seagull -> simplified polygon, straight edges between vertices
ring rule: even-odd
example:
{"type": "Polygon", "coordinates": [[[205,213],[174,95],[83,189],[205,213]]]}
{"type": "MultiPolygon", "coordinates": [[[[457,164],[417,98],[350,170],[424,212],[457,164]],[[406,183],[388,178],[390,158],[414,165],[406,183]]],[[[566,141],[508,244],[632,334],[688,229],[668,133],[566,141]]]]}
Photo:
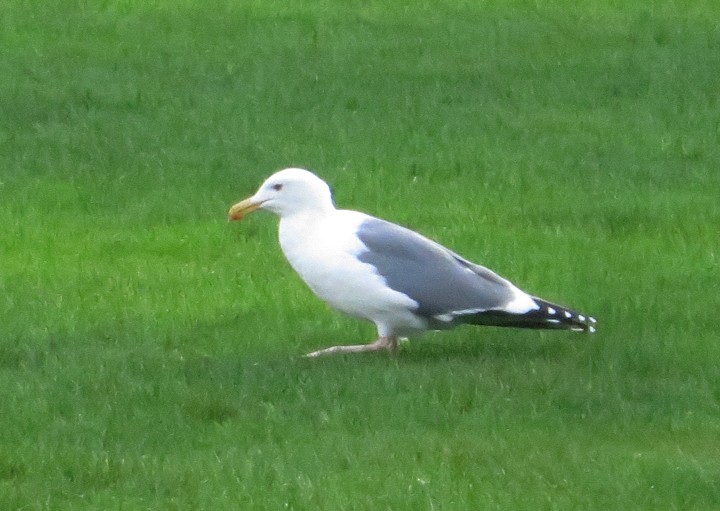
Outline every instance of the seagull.
{"type": "Polygon", "coordinates": [[[269,176],[254,195],[233,205],[228,212],[229,220],[240,220],[255,210],[267,210],[279,216],[279,242],[286,259],[314,293],[332,307],[347,314],[368,320],[376,325],[379,338],[370,344],[334,346],[309,353],[308,357],[339,353],[352,353],[384,350],[396,351],[400,340],[431,330],[444,330],[463,324],[505,327],[570,330],[591,333],[595,332],[596,319],[529,294],[489,269],[469,261],[447,248],[409,229],[357,211],[336,209],[329,186],[321,178],[304,169],[288,168],[269,176]]]}

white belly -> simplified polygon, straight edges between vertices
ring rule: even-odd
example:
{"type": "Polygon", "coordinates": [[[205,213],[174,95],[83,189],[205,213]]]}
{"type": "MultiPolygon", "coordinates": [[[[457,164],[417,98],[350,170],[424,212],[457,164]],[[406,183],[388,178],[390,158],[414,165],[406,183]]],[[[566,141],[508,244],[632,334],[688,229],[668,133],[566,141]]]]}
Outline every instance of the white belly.
{"type": "Polygon", "coordinates": [[[405,295],[387,287],[383,278],[376,273],[373,266],[359,261],[355,256],[366,249],[354,234],[356,226],[365,219],[363,214],[349,211],[337,211],[331,218],[313,219],[294,217],[280,220],[280,242],[283,252],[292,266],[314,292],[333,307],[346,313],[367,319],[393,332],[424,329],[424,321],[411,313],[417,308],[417,303],[405,295]]]}

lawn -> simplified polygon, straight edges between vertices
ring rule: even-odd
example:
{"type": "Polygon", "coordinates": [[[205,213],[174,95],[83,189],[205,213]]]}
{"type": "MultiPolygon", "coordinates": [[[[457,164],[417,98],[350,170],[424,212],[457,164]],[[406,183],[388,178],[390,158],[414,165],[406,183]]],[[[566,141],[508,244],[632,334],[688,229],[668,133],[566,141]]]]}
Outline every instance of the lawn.
{"type": "Polygon", "coordinates": [[[510,1],[384,2],[59,0],[54,2],[5,1],[0,9],[0,510],[172,509],[415,510],[720,509],[720,345],[716,328],[720,303],[720,9],[714,2],[510,1]],[[599,320],[597,335],[465,327],[412,340],[397,355],[373,354],[307,360],[303,353],[335,344],[371,341],[375,328],[332,311],[313,296],[284,261],[276,240],[276,219],[259,213],[236,225],[226,222],[227,207],[253,192],[266,176],[287,165],[311,168],[333,185],[337,206],[366,211],[417,230],[509,278],[529,292],[591,314],[599,320]]]}

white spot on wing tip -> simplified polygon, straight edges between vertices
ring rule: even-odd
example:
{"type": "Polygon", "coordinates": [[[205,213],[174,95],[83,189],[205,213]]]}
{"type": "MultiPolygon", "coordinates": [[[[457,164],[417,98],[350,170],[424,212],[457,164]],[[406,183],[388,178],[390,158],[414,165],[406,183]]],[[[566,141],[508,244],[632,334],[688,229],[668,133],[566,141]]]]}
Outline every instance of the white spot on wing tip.
{"type": "Polygon", "coordinates": [[[589,321],[593,323],[597,323],[597,320],[593,317],[589,317],[589,321]]]}
{"type": "Polygon", "coordinates": [[[566,311],[564,311],[564,314],[566,318],[571,318],[572,316],[572,314],[570,312],[566,311]]]}
{"type": "Polygon", "coordinates": [[[588,330],[590,334],[591,333],[595,333],[596,331],[595,327],[591,326],[590,326],[588,330]]]}
{"type": "Polygon", "coordinates": [[[548,314],[552,315],[556,314],[556,310],[554,308],[550,307],[548,307],[547,310],[548,314]]]}
{"type": "Polygon", "coordinates": [[[585,316],[581,315],[578,315],[578,320],[584,322],[586,320],[585,316]]]}

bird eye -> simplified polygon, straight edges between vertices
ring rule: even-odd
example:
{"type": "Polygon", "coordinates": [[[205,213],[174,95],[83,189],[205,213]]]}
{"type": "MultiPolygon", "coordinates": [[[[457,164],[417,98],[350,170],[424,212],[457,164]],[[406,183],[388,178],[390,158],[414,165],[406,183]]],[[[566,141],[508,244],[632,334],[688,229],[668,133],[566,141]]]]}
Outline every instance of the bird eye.
{"type": "Polygon", "coordinates": [[[272,184],[272,189],[276,191],[278,191],[282,190],[283,186],[282,184],[278,183],[273,185],[272,184]]]}

